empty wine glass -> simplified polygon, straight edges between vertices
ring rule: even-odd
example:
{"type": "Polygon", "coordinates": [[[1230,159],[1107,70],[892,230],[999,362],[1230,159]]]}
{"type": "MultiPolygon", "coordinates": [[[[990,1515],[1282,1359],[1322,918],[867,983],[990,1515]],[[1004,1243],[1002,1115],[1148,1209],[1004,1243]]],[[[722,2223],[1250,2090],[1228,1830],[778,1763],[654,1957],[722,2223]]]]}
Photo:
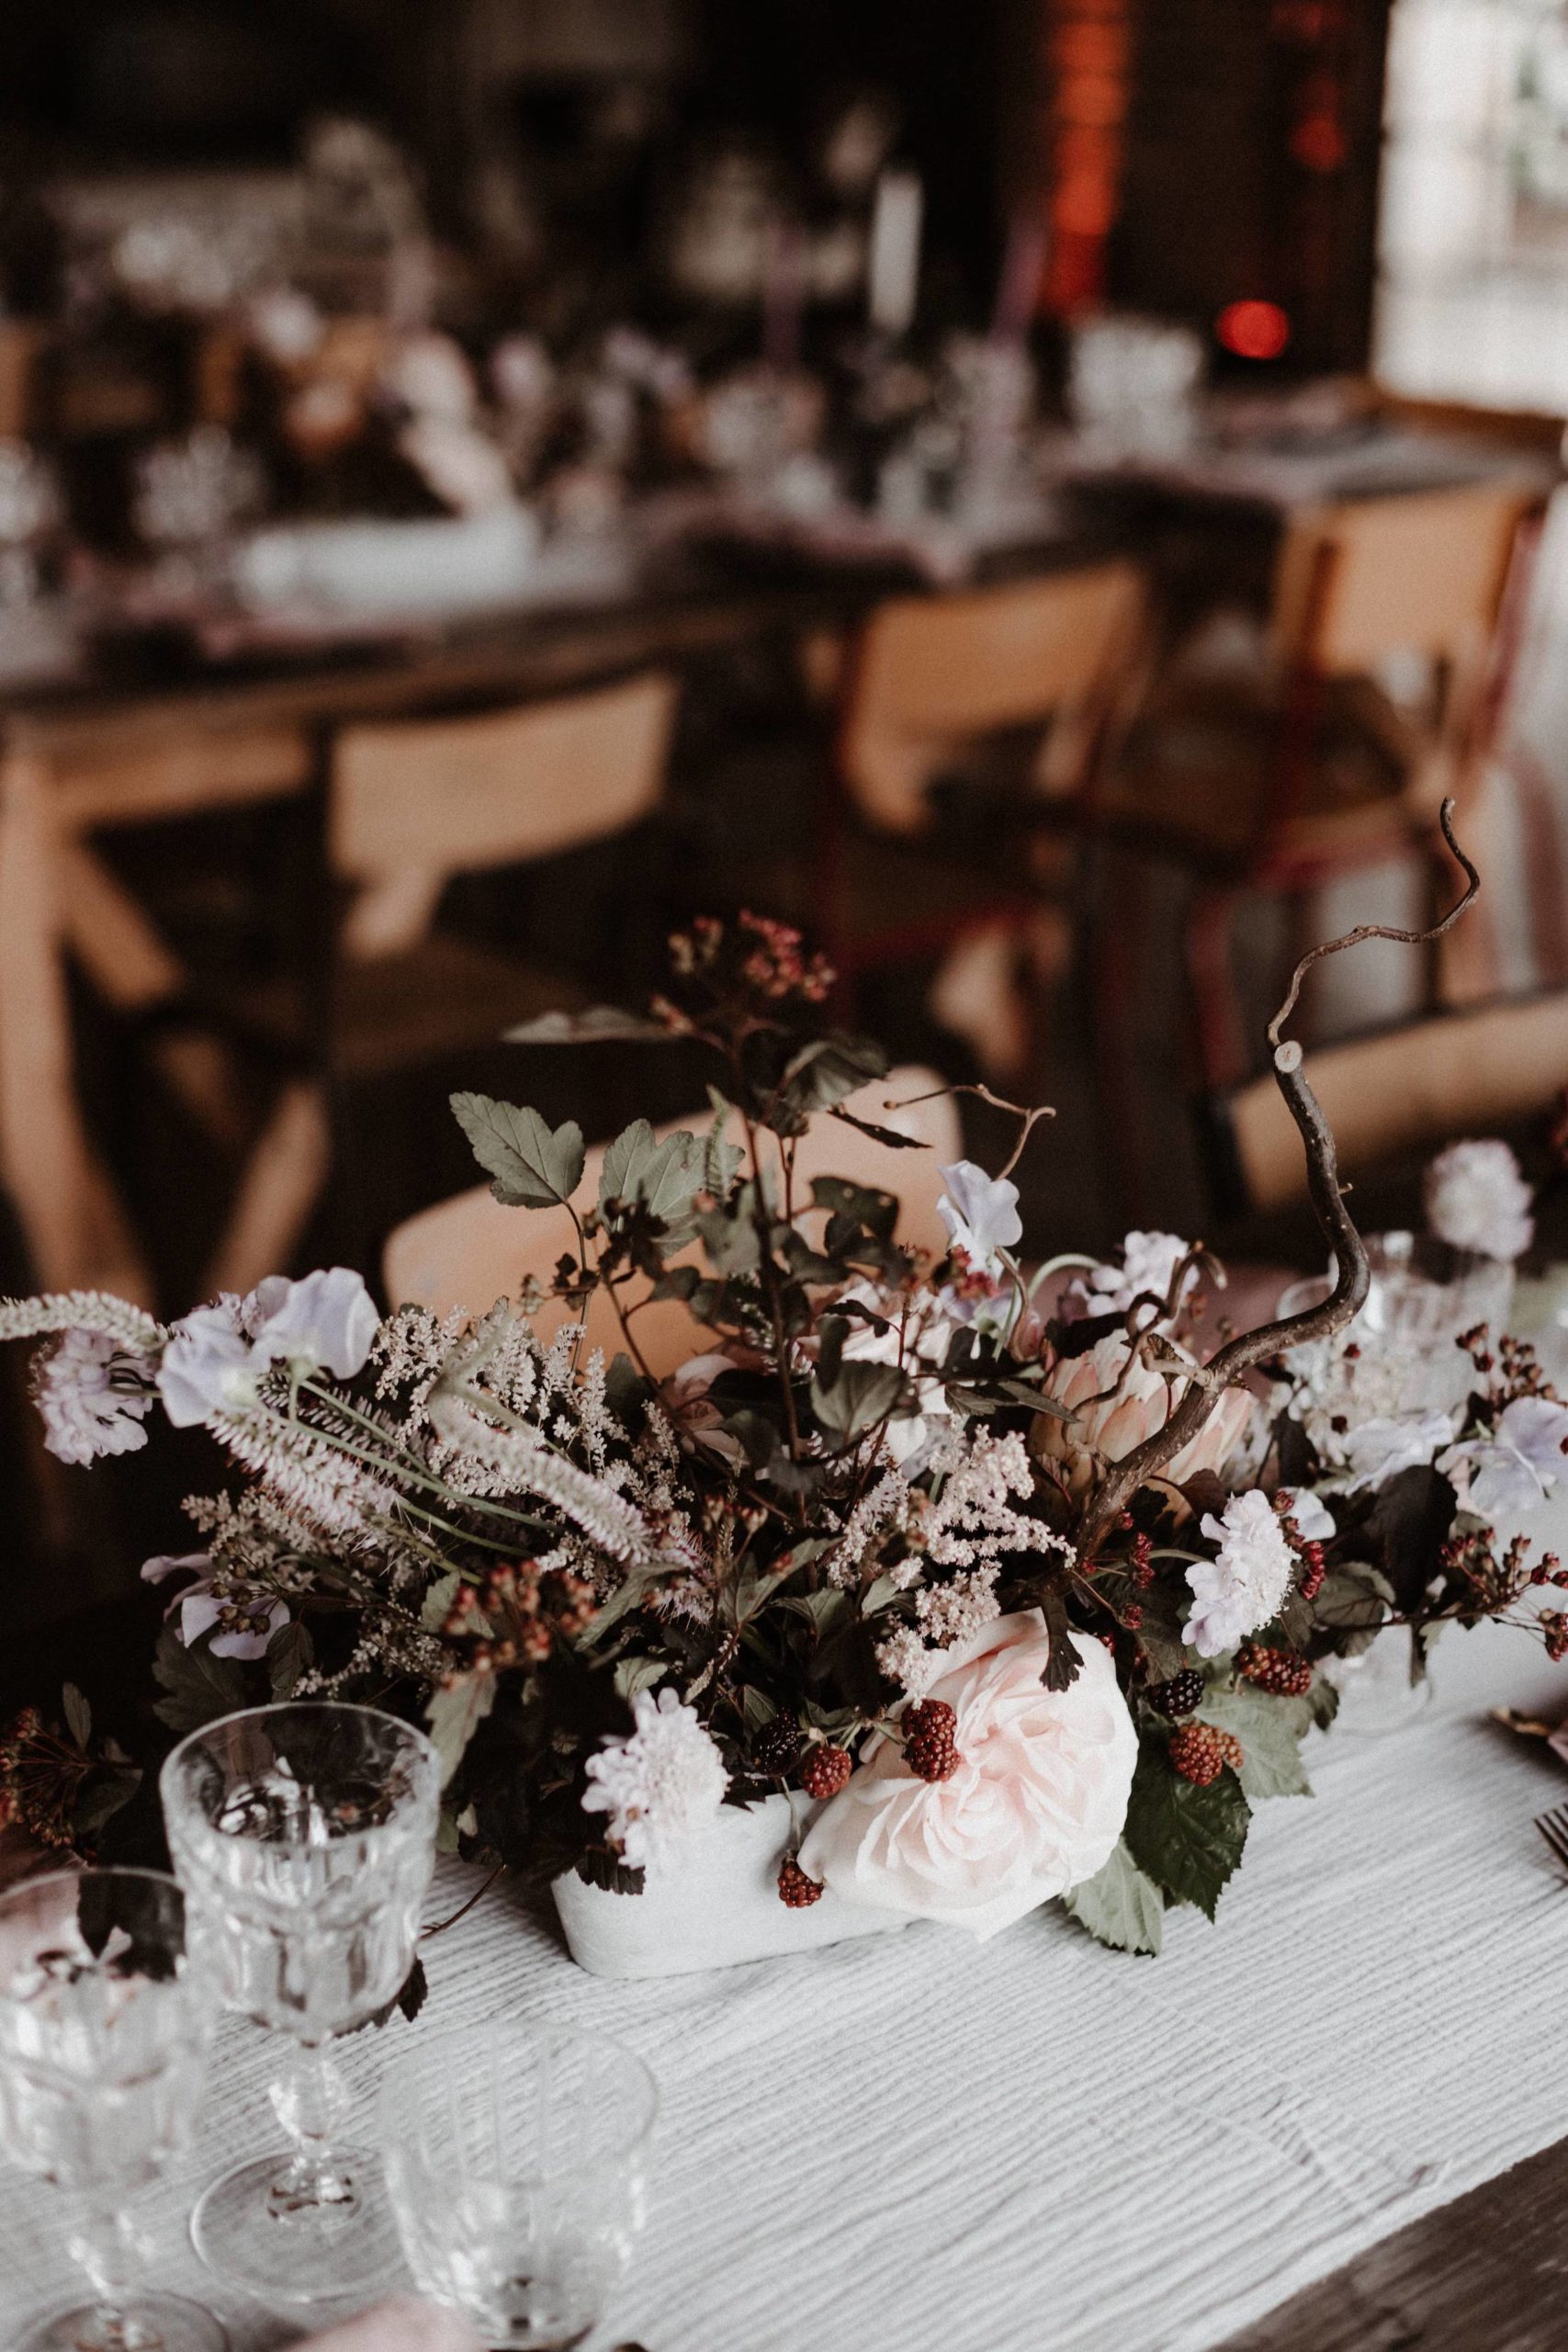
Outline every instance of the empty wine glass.
{"type": "Polygon", "coordinates": [[[211,2269],[269,2298],[304,2304],[375,2289],[397,2265],[395,2234],[373,2157],[336,2145],[351,2103],[348,2089],[324,2046],[332,2037],[364,2024],[394,1999],[409,1973],[433,1863],[441,1769],[432,1744],[409,1724],[374,1710],[321,1702],[269,1706],[235,1714],[190,1735],[165,1762],[160,1785],[172,1854],[190,1901],[192,1946],[213,1969],[225,2006],[290,2037],[294,2058],[270,2094],[293,2150],[244,2162],[209,2187],[191,2219],[194,2243],[211,2269]]]}
{"type": "Polygon", "coordinates": [[[229,2337],[210,2313],[180,2297],[141,2291],[141,2254],[126,2203],[191,2136],[203,2077],[213,2012],[198,1969],[186,1965],[185,1898],[173,1878],[135,1870],[95,1870],[31,1879],[0,1898],[0,2113],[6,2154],[21,2167],[79,2192],[80,2215],[68,2245],[92,2288],[93,2301],[43,2319],[13,2344],[13,2352],[223,2352],[229,2337]]]}
{"type": "Polygon", "coordinates": [[[496,2352],[566,2352],[583,2342],[599,2322],[626,2266],[644,2217],[644,2167],[657,2109],[654,2080],[636,2055],[612,2041],[547,2029],[492,2024],[422,2040],[394,2061],[382,2092],[383,2161],[407,2264],[423,2293],[461,2311],[496,2352]]]}

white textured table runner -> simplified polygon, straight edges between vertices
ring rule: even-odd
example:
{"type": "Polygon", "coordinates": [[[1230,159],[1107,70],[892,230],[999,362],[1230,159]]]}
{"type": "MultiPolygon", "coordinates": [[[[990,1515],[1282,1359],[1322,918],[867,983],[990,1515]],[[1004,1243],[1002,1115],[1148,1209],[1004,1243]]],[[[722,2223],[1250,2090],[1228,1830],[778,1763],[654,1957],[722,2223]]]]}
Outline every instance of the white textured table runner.
{"type": "MultiPolygon", "coordinates": [[[[1212,1928],[1194,1912],[1173,1915],[1158,1962],[1102,1952],[1056,1914],[1035,1915],[985,1947],[932,1926],[706,1977],[607,1984],[573,1969],[547,1928],[496,1892],[427,1951],[433,1995],[416,2032],[500,2015],[566,2021],[626,2039],[656,2070],[663,2098],[649,2229],[605,2344],[631,2335],[655,2352],[831,2352],[859,2343],[920,2352],[1172,2352],[1209,2346],[1380,2237],[1563,2134],[1560,2071],[1540,2062],[1558,2041],[1568,1979],[1568,1901],[1530,1817],[1565,1793],[1562,1768],[1484,1721],[1437,1717],[1379,1742],[1323,1746],[1314,1759],[1319,1795],[1261,1807],[1245,1866],[1212,1928]]],[[[163,2282],[205,2295],[230,2319],[237,2352],[261,2352],[299,2332],[205,2282],[182,2228],[197,2185],[241,2152],[276,2143],[263,2091],[271,2052],[260,2034],[235,2027],[222,2044],[200,2146],[143,2204],[163,2282]]],[[[0,2201],[0,2343],[22,2313],[69,2290],[62,2197],[13,2175],[0,2201]]],[[[400,2024],[346,2045],[349,2071],[367,2091],[400,2024]]],[[[444,1905],[472,1878],[448,1867],[437,1892],[444,1905]]]]}

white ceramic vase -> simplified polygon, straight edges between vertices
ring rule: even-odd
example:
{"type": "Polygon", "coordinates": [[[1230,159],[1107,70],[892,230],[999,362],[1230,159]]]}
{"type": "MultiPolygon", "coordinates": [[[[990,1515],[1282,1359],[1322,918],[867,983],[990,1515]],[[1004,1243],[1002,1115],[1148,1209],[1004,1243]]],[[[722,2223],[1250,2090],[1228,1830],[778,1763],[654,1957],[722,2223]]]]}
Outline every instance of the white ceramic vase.
{"type": "MultiPolygon", "coordinates": [[[[776,1892],[779,1865],[792,1839],[791,1800],[778,1793],[751,1807],[722,1806],[713,1825],[685,1849],[677,1862],[650,1873],[641,1894],[621,1894],[590,1885],[570,1871],[553,1882],[554,1899],[573,1960],[591,1973],[618,1979],[672,1975],[808,1951],[844,1939],[904,1927],[905,1915],[853,1905],[829,1890],[811,1906],[792,1910],[776,1892]]],[[[795,1824],[802,1837],[819,1808],[799,1801],[795,1824]]]]}

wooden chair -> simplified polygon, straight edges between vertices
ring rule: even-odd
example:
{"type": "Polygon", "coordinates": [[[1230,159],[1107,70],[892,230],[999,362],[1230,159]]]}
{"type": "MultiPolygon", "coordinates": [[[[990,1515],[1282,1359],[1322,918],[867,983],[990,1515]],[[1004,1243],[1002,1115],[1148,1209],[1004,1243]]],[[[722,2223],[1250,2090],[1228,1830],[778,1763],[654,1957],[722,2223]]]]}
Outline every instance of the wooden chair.
{"type": "MultiPolygon", "coordinates": [[[[652,815],[660,801],[678,687],[665,673],[649,673],[584,694],[495,713],[345,728],[331,748],[325,863],[347,906],[333,939],[324,1031],[299,1052],[251,1159],[209,1277],[211,1288],[244,1290],[264,1273],[287,1264],[344,1138],[332,1109],[343,1088],[494,1042],[506,1027],[577,999],[570,983],[433,926],[444,888],[454,876],[537,861],[627,831],[652,815]]],[[[255,1007],[261,1029],[280,1027],[277,1008],[255,1007]]],[[[288,1053],[288,1009],[280,1021],[288,1053]]]]}
{"type": "MultiPolygon", "coordinates": [[[[561,1254],[576,1250],[575,1231],[566,1210],[527,1211],[503,1207],[480,1185],[412,1217],[390,1235],[383,1257],[384,1288],[393,1306],[415,1302],[443,1316],[456,1309],[478,1315],[502,1295],[514,1295],[529,1274],[547,1283],[561,1254]]],[[[946,1231],[935,1209],[942,1184],[937,1169],[959,1157],[963,1141],[954,1102],[934,1072],[914,1066],[900,1068],[850,1100],[861,1115],[926,1143],[927,1153],[896,1150],[829,1116],[817,1118],[801,1141],[796,1164],[796,1189],[808,1201],[812,1176],[830,1173],[897,1194],[901,1203],[898,1238],[938,1254],[946,1249],[946,1231]]],[[[645,1359],[660,1377],[701,1348],[688,1311],[681,1301],[668,1300],[639,1306],[634,1325],[645,1359]]],[[[625,1344],[613,1306],[598,1294],[590,1302],[586,1323],[589,1342],[611,1354],[625,1344]]],[[[584,1205],[596,1200],[604,1148],[589,1152],[578,1200],[584,1205]]],[[[546,1338],[564,1320],[564,1308],[549,1301],[536,1320],[546,1338]]],[[[699,1113],[659,1131],[662,1136],[685,1124],[700,1133],[709,1114],[699,1113]]]]}
{"type": "MultiPolygon", "coordinates": [[[[1252,698],[1227,689],[1154,707],[1103,794],[1098,820],[1115,839],[1184,862],[1198,878],[1186,934],[1201,1076],[1210,1090],[1232,1085],[1247,1067],[1231,966],[1233,927],[1243,895],[1258,891],[1301,905],[1340,873],[1416,854],[1424,861],[1438,895],[1451,896],[1452,866],[1435,826],[1443,796],[1457,798],[1461,830],[1483,773],[1522,601],[1516,562],[1540,503],[1538,490],[1509,481],[1304,508],[1290,516],[1278,559],[1269,639],[1272,675],[1265,692],[1252,698]],[[1399,666],[1418,672],[1425,689],[1414,702],[1389,690],[1390,673],[1399,666]]],[[[1102,998],[1124,995],[1123,983],[1101,973],[1102,998]]]]}
{"type": "Polygon", "coordinates": [[[841,694],[831,801],[823,816],[814,921],[846,989],[866,971],[949,950],[959,937],[999,925],[1022,938],[1049,901],[1043,839],[1087,803],[1144,645],[1145,581],[1134,565],[1114,561],[964,594],[895,599],[874,611],[848,657],[841,694]]]}
{"type": "MultiPolygon", "coordinates": [[[[1340,1167],[1353,1178],[1430,1150],[1463,1134],[1486,1134],[1540,1114],[1568,1080],[1568,989],[1436,1015],[1308,1054],[1304,1068],[1337,1139],[1340,1167]]],[[[1211,1102],[1216,1191],[1228,1212],[1265,1214],[1290,1207],[1307,1197],[1301,1140],[1271,1076],[1264,1076],[1211,1102]]]]}

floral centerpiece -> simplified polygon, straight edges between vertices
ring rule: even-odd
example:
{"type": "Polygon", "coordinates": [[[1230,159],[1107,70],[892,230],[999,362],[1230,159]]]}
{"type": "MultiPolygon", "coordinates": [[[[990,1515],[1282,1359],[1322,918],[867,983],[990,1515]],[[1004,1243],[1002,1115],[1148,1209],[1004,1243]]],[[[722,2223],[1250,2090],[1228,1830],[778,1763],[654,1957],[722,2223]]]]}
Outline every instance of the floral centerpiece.
{"type": "MultiPolygon", "coordinates": [[[[154,1666],[173,1731],[268,1696],[348,1696],[421,1713],[445,1756],[447,1840],[466,1856],[634,1894],[720,1815],[786,1792],[775,1879],[784,1905],[805,1911],[828,1890],[870,1909],[952,1920],[984,1937],[1056,1895],[1106,1943],[1153,1951],[1169,1904],[1214,1911],[1260,1799],[1306,1792],[1302,1742],[1337,1704],[1328,1668],[1393,1622],[1412,1627],[1419,1655],[1442,1623],[1508,1615],[1559,1566],[1493,1533],[1496,1514],[1542,1496],[1559,1473],[1568,1418],[1525,1347],[1471,1335],[1473,1381],[1454,1412],[1352,1418],[1300,1372],[1299,1344],[1340,1336],[1366,1294],[1367,1267],[1295,1046],[1270,1035],[1338,1272],[1330,1298],[1289,1321],[1236,1335],[1219,1317],[1224,1274],[1202,1247],[1133,1233],[1114,1263],[1072,1259],[1025,1272],[1016,1185],[965,1160],[942,1170],[948,1250],[934,1262],[899,1243],[895,1198],[834,1177],[797,1189],[798,1140],[816,1117],[908,1141],[850,1106],[886,1067],[874,1045],[822,1024],[830,975],[782,927],[747,917],[676,939],[671,986],[645,1022],[588,1024],[705,1041],[716,1057],[711,1123],[660,1139],[639,1120],[614,1141],[589,1202],[580,1128],[474,1094],[454,1105],[502,1203],[570,1212],[575,1238],[547,1289],[568,1317],[545,1340],[536,1285],[473,1317],[404,1305],[380,1317],[358,1276],[338,1268],[206,1305],[171,1325],[96,1293],[16,1302],[0,1308],[0,1336],[46,1335],[34,1384],[52,1450],[73,1462],[142,1445],[152,1412],[210,1430],[243,1476],[233,1490],[187,1503],[197,1544],[146,1567],[173,1595],[154,1666]],[[646,1303],[674,1296],[692,1316],[692,1359],[661,1378],[638,1340],[646,1303]],[[584,1345],[582,1317],[597,1295],[612,1302],[623,1342],[611,1360],[584,1345]]],[[[1568,1618],[1534,1617],[1554,1654],[1568,1646],[1568,1618]]]]}

